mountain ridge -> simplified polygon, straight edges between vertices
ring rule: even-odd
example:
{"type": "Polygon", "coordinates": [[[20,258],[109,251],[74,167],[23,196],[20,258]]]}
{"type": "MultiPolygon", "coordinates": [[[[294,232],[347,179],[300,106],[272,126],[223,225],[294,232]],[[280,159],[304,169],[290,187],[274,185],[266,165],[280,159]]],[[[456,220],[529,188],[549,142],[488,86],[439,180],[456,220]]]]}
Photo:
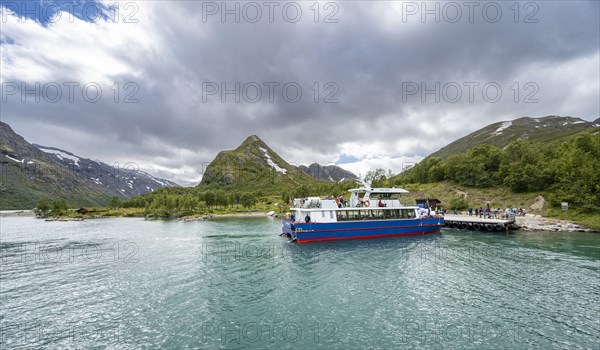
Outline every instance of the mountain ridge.
{"type": "Polygon", "coordinates": [[[314,178],[324,181],[335,182],[339,182],[347,180],[358,180],[359,178],[355,174],[336,165],[322,165],[315,162],[308,166],[302,165],[297,166],[298,169],[309,175],[314,178]]]}
{"type": "Polygon", "coordinates": [[[452,142],[429,155],[425,158],[438,157],[444,159],[451,155],[465,152],[481,144],[487,144],[501,148],[505,147],[511,142],[520,139],[526,139],[532,142],[552,142],[562,140],[583,130],[596,126],[600,126],[600,117],[592,122],[587,121],[577,117],[552,115],[538,118],[526,117],[522,117],[507,121],[503,121],[490,124],[452,142]]]}
{"type": "Polygon", "coordinates": [[[157,178],[143,171],[134,163],[126,163],[121,166],[118,164],[114,165],[110,165],[101,161],[77,156],[76,154],[54,147],[31,144],[46,153],[55,155],[60,163],[71,169],[85,179],[89,179],[95,183],[100,185],[106,187],[115,194],[123,198],[128,198],[164,187],[180,186],[174,182],[165,179],[157,178]]]}
{"type": "Polygon", "coordinates": [[[0,209],[28,209],[33,207],[38,200],[44,197],[53,198],[64,198],[71,204],[82,206],[105,206],[113,196],[125,199],[160,188],[176,184],[167,180],[156,178],[135,168],[119,169],[101,162],[77,156],[73,153],[54,147],[49,147],[31,144],[4,122],[0,122],[0,165],[1,169],[0,186],[0,193],[2,197],[0,204],[0,209]]]}

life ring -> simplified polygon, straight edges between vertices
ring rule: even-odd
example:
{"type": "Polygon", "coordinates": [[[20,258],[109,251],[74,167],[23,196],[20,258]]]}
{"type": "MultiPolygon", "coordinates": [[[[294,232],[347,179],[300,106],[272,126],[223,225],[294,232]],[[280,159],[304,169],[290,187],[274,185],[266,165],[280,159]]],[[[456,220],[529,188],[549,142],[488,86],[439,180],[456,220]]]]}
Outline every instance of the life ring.
{"type": "Polygon", "coordinates": [[[370,207],[370,200],[366,199],[368,200],[366,200],[362,202],[364,207],[370,207]]]}
{"type": "Polygon", "coordinates": [[[492,224],[486,224],[485,227],[488,231],[492,231],[494,228],[492,224]]]}
{"type": "Polygon", "coordinates": [[[468,223],[464,222],[463,221],[461,225],[462,229],[468,229],[468,225],[469,227],[468,223]]]}
{"type": "Polygon", "coordinates": [[[481,226],[479,223],[474,223],[473,225],[473,229],[476,230],[480,230],[481,226]]]}

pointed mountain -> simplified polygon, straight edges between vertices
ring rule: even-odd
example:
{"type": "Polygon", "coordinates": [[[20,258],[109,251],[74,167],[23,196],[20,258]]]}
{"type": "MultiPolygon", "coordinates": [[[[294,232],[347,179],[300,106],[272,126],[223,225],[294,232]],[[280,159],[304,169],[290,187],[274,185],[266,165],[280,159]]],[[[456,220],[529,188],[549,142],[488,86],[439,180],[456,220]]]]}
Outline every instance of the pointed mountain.
{"type": "Polygon", "coordinates": [[[298,185],[313,185],[319,182],[285,161],[263,141],[256,135],[250,136],[235,149],[220,152],[204,171],[203,177],[199,186],[222,186],[242,190],[253,190],[262,189],[272,192],[278,190],[290,189],[298,185]]]}
{"type": "Polygon", "coordinates": [[[314,178],[322,181],[335,182],[339,182],[347,180],[358,180],[358,178],[355,174],[336,165],[326,165],[324,166],[317,163],[313,163],[308,166],[301,165],[297,167],[298,169],[314,178]]]}
{"type": "Polygon", "coordinates": [[[137,178],[147,178],[148,187],[145,192],[149,192],[154,188],[168,186],[172,184],[156,178],[152,179],[149,175],[130,168],[126,169],[116,169],[103,163],[89,160],[59,149],[48,147],[43,147],[44,151],[26,141],[23,137],[14,132],[8,124],[0,122],[0,209],[32,209],[40,198],[47,197],[51,199],[58,198],[65,198],[69,204],[81,206],[104,206],[109,202],[112,196],[117,196],[123,199],[129,198],[136,193],[136,186],[140,193],[144,191],[144,187],[137,186],[137,178]],[[150,183],[154,180],[154,184],[151,188],[150,183]],[[120,173],[124,177],[117,177],[120,173]],[[157,182],[162,181],[162,185],[157,182]]]}
{"type": "Polygon", "coordinates": [[[574,117],[548,116],[547,117],[537,118],[524,117],[509,121],[494,123],[476,131],[451,143],[428,156],[446,158],[451,155],[465,152],[481,144],[486,144],[495,146],[499,148],[506,147],[510,142],[521,139],[526,139],[532,142],[551,142],[563,140],[586,129],[595,127],[600,125],[600,121],[589,122],[579,118],[574,117]]]}

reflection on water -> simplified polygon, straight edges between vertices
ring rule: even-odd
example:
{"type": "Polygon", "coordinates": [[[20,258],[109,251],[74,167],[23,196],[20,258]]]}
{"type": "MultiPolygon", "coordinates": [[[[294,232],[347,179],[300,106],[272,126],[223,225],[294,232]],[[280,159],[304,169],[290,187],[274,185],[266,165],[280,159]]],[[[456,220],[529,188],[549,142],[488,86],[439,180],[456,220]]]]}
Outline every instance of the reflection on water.
{"type": "Polygon", "coordinates": [[[521,232],[506,234],[444,230],[442,235],[308,244],[297,245],[278,235],[279,223],[273,219],[227,220],[188,223],[134,219],[111,219],[48,223],[28,217],[1,218],[0,319],[2,348],[86,348],[94,346],[117,348],[300,348],[304,349],[421,348],[598,348],[600,330],[600,235],[587,233],[521,232]]]}

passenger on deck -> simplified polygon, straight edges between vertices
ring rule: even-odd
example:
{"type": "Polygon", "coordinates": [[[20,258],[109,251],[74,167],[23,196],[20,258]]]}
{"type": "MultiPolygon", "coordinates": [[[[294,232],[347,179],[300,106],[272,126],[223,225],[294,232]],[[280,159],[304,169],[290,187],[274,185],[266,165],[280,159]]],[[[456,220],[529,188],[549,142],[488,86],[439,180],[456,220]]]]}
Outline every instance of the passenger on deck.
{"type": "Polygon", "coordinates": [[[305,217],[305,222],[308,223],[311,221],[311,217],[307,214],[305,217]]]}

